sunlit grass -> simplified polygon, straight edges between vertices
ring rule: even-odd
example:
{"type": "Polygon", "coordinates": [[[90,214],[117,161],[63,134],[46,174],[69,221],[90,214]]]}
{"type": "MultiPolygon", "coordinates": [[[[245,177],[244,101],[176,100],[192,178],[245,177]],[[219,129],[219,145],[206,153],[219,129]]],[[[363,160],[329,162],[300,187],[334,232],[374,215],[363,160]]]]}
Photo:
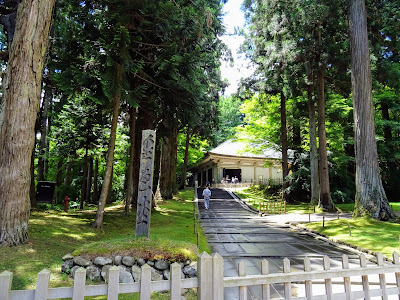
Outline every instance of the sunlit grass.
{"type": "MultiPolygon", "coordinates": [[[[97,253],[105,255],[117,251],[132,251],[133,247],[139,248],[154,258],[163,256],[170,257],[182,257],[195,259],[198,252],[210,251],[209,247],[198,223],[197,227],[199,234],[199,248],[197,248],[197,236],[194,232],[193,203],[193,191],[187,190],[178,194],[174,200],[163,201],[159,203],[158,208],[152,211],[150,233],[150,239],[139,240],[135,238],[135,227],[136,215],[134,211],[124,216],[124,206],[114,206],[106,208],[103,230],[96,230],[92,228],[96,210],[74,211],[67,213],[59,211],[36,211],[31,213],[29,231],[29,240],[26,244],[11,248],[5,247],[0,247],[0,273],[6,270],[13,272],[13,280],[12,289],[30,289],[35,288],[37,273],[46,268],[52,272],[50,284],[51,287],[72,286],[73,280],[60,272],[63,256],[68,253],[85,253],[93,255],[97,253]],[[120,246],[120,250],[115,250],[120,246]]],[[[120,299],[135,299],[130,295],[120,296],[120,299]]],[[[167,299],[161,296],[156,299],[167,299]]],[[[103,296],[95,299],[105,299],[103,296]]]]}
{"type": "Polygon", "coordinates": [[[399,223],[378,221],[371,218],[363,217],[365,218],[358,218],[342,220],[344,219],[325,221],[325,226],[322,228],[322,222],[318,222],[305,224],[305,226],[330,237],[336,240],[344,241],[352,245],[367,249],[376,252],[380,252],[389,257],[391,257],[393,251],[399,251],[399,241],[400,225],[399,223]]]}

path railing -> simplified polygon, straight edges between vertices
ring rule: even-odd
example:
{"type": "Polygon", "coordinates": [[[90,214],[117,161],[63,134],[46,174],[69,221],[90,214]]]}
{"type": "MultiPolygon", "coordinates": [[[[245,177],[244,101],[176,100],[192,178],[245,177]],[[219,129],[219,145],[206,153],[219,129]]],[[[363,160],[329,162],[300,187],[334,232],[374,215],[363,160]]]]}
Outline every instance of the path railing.
{"type": "Polygon", "coordinates": [[[286,201],[260,201],[259,204],[259,215],[261,216],[264,214],[270,213],[275,214],[286,214],[287,211],[286,206],[286,201]]]}
{"type": "Polygon", "coordinates": [[[342,269],[330,269],[330,260],[327,256],[323,257],[323,270],[312,270],[309,257],[304,258],[304,271],[291,272],[290,260],[286,257],[283,261],[283,273],[270,273],[268,261],[264,259],[261,263],[261,275],[247,275],[245,262],[240,262],[238,266],[238,277],[224,277],[223,258],[217,253],[212,256],[204,252],[198,256],[198,278],[181,279],[181,266],[177,263],[171,264],[171,279],[162,281],[151,281],[151,267],[144,265],[141,270],[141,280],[135,283],[125,284],[119,283],[119,269],[115,266],[110,268],[108,284],[86,285],[86,271],[82,267],[75,272],[74,287],[49,288],[50,271],[42,270],[37,276],[36,290],[11,290],[12,278],[12,273],[5,271],[0,274],[0,300],[12,300],[72,298],[74,300],[83,300],[85,296],[97,296],[106,295],[108,300],[117,300],[119,294],[140,292],[140,300],[150,299],[150,294],[154,291],[170,291],[170,299],[181,299],[181,288],[198,288],[198,299],[205,300],[224,300],[224,287],[238,287],[238,298],[242,300],[247,299],[249,286],[260,285],[262,292],[262,299],[271,299],[272,285],[283,285],[282,297],[277,299],[317,300],[321,299],[369,299],[373,297],[380,297],[387,300],[391,295],[400,295],[400,264],[399,255],[395,252],[393,256],[393,264],[385,264],[383,255],[379,253],[376,258],[377,265],[367,266],[366,257],[362,254],[360,258],[360,267],[349,268],[349,258],[344,254],[342,258],[342,269]],[[323,281],[325,291],[324,295],[313,295],[313,286],[317,282],[323,281]],[[361,276],[362,290],[352,290],[353,276],[361,276]],[[343,279],[344,292],[336,289],[337,283],[331,280],[339,277],[343,279]],[[297,291],[301,285],[305,292],[303,296],[295,296],[292,290],[295,285],[297,291]],[[386,274],[394,274],[393,286],[387,283],[386,274]],[[370,275],[377,275],[378,281],[373,283],[368,280],[370,275]],[[379,288],[370,288],[370,286],[378,284],[379,288]]]}

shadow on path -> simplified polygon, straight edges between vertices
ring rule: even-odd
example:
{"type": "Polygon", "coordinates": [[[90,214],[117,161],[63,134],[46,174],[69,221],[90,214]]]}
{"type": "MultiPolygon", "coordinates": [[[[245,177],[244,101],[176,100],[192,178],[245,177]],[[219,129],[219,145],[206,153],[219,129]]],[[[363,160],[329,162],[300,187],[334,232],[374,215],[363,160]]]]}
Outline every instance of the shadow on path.
{"type": "MultiPolygon", "coordinates": [[[[260,217],[255,213],[243,208],[241,201],[234,199],[224,190],[211,188],[212,194],[209,209],[205,211],[202,196],[202,189],[198,189],[198,201],[200,222],[212,252],[218,252],[224,259],[224,277],[237,276],[238,272],[237,267],[240,261],[245,261],[248,275],[260,274],[261,260],[265,258],[269,263],[270,273],[282,273],[282,259],[286,257],[290,260],[292,271],[303,271],[303,260],[306,256],[310,258],[313,270],[323,270],[322,260],[325,255],[330,256],[331,268],[341,268],[342,264],[341,259],[343,254],[348,254],[350,267],[359,267],[358,255],[344,248],[339,247],[323,240],[315,238],[301,231],[295,231],[289,226],[282,223],[276,222],[277,216],[273,218],[266,217],[260,217]]],[[[261,286],[250,286],[248,290],[249,299],[261,299],[261,286]]],[[[238,288],[225,288],[225,299],[238,299],[238,288]]],[[[271,298],[283,297],[283,286],[273,285],[271,289],[271,298]]],[[[324,294],[324,285],[313,285],[313,295],[324,294]]],[[[301,295],[306,292],[298,290],[296,285],[292,286],[294,294],[301,295]]],[[[343,289],[343,284],[339,287],[343,289]]]]}

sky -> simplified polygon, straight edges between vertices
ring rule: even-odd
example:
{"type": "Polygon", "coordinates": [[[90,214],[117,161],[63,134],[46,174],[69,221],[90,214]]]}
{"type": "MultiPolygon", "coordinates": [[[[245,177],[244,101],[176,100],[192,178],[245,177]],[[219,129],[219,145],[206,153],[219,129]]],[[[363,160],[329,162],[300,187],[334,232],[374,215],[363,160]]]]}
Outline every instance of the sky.
{"type": "Polygon", "coordinates": [[[235,27],[243,27],[245,22],[243,13],[240,9],[243,0],[228,0],[223,9],[224,15],[223,21],[226,28],[226,34],[220,38],[231,49],[234,60],[234,65],[230,67],[230,62],[226,62],[222,61],[221,70],[222,79],[227,78],[230,84],[225,91],[225,96],[235,93],[237,89],[241,77],[247,77],[252,73],[252,69],[248,67],[248,62],[243,58],[243,54],[239,55],[238,51],[241,44],[244,40],[244,36],[233,35],[235,27]]]}

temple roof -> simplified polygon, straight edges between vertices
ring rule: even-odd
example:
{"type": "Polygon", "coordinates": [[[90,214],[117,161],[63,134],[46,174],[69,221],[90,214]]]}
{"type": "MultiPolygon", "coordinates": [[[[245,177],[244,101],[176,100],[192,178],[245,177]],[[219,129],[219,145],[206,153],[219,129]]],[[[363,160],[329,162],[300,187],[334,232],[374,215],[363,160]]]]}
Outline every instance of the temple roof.
{"type": "Polygon", "coordinates": [[[230,139],[224,142],[212,150],[208,151],[209,154],[221,155],[234,156],[257,158],[268,158],[281,159],[281,152],[271,148],[264,149],[262,154],[256,154],[246,151],[247,146],[246,143],[239,141],[230,139]]]}

